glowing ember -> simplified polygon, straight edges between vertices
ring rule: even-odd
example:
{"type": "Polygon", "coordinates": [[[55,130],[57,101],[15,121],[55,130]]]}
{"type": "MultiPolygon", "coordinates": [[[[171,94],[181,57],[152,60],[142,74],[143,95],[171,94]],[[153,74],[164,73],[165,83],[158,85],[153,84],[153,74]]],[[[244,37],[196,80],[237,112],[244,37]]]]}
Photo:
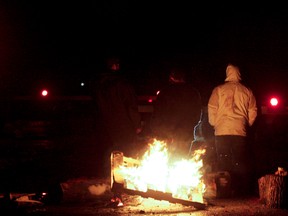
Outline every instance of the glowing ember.
{"type": "Polygon", "coordinates": [[[201,169],[203,167],[203,163],[201,157],[205,153],[205,149],[195,151],[195,154],[191,158],[173,162],[169,160],[167,147],[165,142],[154,139],[153,143],[148,145],[151,147],[145,153],[139,163],[133,166],[120,166],[117,172],[124,178],[124,186],[128,189],[136,190],[146,192],[148,189],[167,193],[171,193],[174,198],[177,198],[196,202],[203,203],[203,194],[205,191],[205,184],[203,183],[201,169]]]}
{"type": "Polygon", "coordinates": [[[117,197],[113,197],[111,200],[112,203],[116,203],[117,207],[121,207],[125,205],[123,203],[121,199],[122,198],[117,197]]]}

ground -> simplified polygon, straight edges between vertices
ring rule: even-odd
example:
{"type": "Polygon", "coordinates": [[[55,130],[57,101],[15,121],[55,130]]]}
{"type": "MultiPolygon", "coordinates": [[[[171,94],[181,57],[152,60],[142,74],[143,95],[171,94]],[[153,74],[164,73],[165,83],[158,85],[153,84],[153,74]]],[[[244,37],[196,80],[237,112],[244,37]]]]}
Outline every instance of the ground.
{"type": "Polygon", "coordinates": [[[245,216],[254,215],[276,215],[274,216],[288,215],[288,211],[280,209],[271,209],[266,207],[260,203],[256,197],[250,197],[243,199],[227,199],[211,200],[207,206],[206,210],[198,210],[193,207],[183,206],[179,204],[171,204],[163,202],[153,200],[154,205],[147,207],[149,202],[152,202],[149,198],[144,200],[138,205],[134,205],[130,204],[123,207],[113,208],[104,206],[99,203],[86,203],[85,205],[73,206],[56,206],[47,208],[47,211],[45,215],[71,215],[71,211],[75,215],[117,215],[160,215],[182,216],[191,215],[197,216],[234,215],[241,215],[245,216]]]}
{"type": "Polygon", "coordinates": [[[40,203],[28,204],[20,203],[17,207],[12,205],[8,208],[0,208],[0,214],[5,216],[14,213],[20,215],[65,216],[84,216],[101,215],[105,216],[120,215],[127,216],[133,215],[184,216],[194,216],[239,215],[247,216],[258,215],[281,216],[288,215],[288,210],[284,209],[278,209],[270,208],[261,203],[258,196],[252,196],[241,198],[215,198],[205,199],[205,209],[198,209],[193,206],[182,205],[178,203],[170,203],[166,201],[161,201],[150,198],[144,198],[138,195],[122,194],[123,206],[117,206],[115,202],[110,202],[113,195],[108,185],[109,180],[105,179],[76,179],[62,183],[63,195],[61,202],[52,204],[40,203]]]}

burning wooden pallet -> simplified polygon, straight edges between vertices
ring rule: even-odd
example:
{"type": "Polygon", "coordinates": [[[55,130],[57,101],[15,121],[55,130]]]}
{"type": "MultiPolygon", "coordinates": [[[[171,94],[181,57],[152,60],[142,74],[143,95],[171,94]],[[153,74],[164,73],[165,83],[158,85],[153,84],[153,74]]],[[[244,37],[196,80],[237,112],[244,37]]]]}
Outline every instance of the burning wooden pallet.
{"type": "Polygon", "coordinates": [[[137,160],[132,158],[127,157],[126,158],[122,152],[115,152],[117,151],[111,153],[111,188],[113,192],[117,195],[118,194],[125,193],[131,195],[139,195],[145,198],[153,198],[157,200],[164,200],[172,203],[176,203],[188,206],[192,206],[198,209],[204,209],[206,208],[206,204],[186,199],[179,198],[175,197],[173,197],[172,193],[168,192],[163,192],[151,189],[148,188],[147,190],[143,191],[135,189],[128,188],[127,185],[127,181],[124,176],[121,172],[121,168],[124,167],[133,167],[137,168],[140,164],[140,161],[137,160]]]}

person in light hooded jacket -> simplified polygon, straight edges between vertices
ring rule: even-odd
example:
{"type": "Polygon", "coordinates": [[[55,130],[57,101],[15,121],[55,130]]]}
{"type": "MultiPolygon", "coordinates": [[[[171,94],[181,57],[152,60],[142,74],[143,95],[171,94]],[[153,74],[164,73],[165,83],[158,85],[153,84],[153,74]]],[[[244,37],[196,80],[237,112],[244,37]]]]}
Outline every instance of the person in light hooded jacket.
{"type": "Polygon", "coordinates": [[[226,76],[225,83],[214,88],[208,102],[208,115],[209,123],[214,127],[215,145],[217,156],[217,166],[218,171],[227,171],[230,173],[232,182],[232,190],[245,193],[249,186],[249,179],[244,179],[249,177],[249,164],[247,164],[248,158],[247,138],[248,128],[252,126],[257,116],[257,108],[255,96],[253,94],[252,90],[241,83],[241,76],[239,68],[229,63],[226,70],[226,76]],[[241,183],[237,184],[240,179],[243,180],[241,183]]]}

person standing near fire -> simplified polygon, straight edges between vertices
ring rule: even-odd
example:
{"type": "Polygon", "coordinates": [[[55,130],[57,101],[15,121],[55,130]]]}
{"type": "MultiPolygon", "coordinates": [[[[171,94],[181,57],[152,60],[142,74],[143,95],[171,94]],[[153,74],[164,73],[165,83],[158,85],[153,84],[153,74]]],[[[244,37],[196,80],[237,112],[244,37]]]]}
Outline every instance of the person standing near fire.
{"type": "Polygon", "coordinates": [[[166,141],[168,149],[172,156],[176,159],[179,157],[183,158],[188,156],[191,143],[194,139],[194,128],[200,120],[202,109],[202,102],[200,94],[196,88],[192,84],[188,82],[185,71],[179,67],[172,68],[169,74],[169,84],[161,90],[157,97],[154,108],[154,112],[151,121],[151,130],[154,137],[166,141]]]}
{"type": "MultiPolygon", "coordinates": [[[[105,151],[106,158],[110,159],[109,155],[110,155],[112,151],[120,151],[124,153],[124,155],[131,157],[137,150],[136,141],[137,143],[137,135],[142,132],[141,120],[141,116],[138,110],[137,96],[133,87],[125,77],[120,69],[120,58],[112,56],[106,59],[106,68],[97,78],[92,87],[92,96],[96,104],[97,113],[103,128],[104,133],[107,135],[105,142],[107,143],[105,151]]],[[[110,160],[108,162],[107,166],[110,166],[110,160]]]]}
{"type": "Polygon", "coordinates": [[[249,188],[249,166],[248,162],[249,157],[248,142],[247,138],[248,132],[248,128],[252,126],[257,116],[257,108],[255,96],[253,94],[252,90],[241,83],[241,76],[239,68],[232,64],[228,64],[226,71],[226,76],[225,83],[217,86],[213,90],[208,102],[208,114],[209,122],[214,128],[216,153],[217,155],[217,171],[228,171],[231,176],[232,191],[234,191],[235,195],[246,195],[242,193],[247,193],[249,188]]]}

